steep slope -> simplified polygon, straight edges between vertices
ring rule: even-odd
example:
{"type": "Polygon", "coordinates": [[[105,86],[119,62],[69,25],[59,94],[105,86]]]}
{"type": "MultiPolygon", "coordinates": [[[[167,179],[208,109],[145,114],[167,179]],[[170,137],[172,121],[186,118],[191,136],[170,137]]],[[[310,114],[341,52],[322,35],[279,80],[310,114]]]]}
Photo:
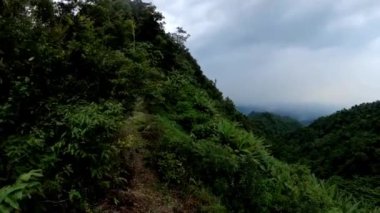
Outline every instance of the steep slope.
{"type": "MultiPolygon", "coordinates": [[[[330,185],[315,178],[305,167],[286,164],[270,156],[261,141],[250,133],[248,120],[236,111],[231,100],[225,99],[212,82],[206,78],[184,45],[187,35],[182,31],[172,34],[165,33],[162,24],[163,18],[152,5],[141,1],[117,0],[66,1],[62,2],[22,0],[0,1],[0,73],[0,132],[0,212],[20,211],[41,212],[90,212],[105,206],[111,211],[123,205],[127,210],[138,211],[145,210],[126,202],[131,194],[145,202],[153,202],[148,193],[164,196],[165,192],[153,192],[154,186],[147,183],[160,181],[169,195],[176,192],[179,200],[189,194],[195,202],[191,206],[193,212],[368,212],[377,211],[364,203],[358,204],[343,196],[330,185]],[[132,157],[136,150],[145,150],[136,157],[132,157]],[[124,195],[116,191],[131,192],[124,195]]],[[[161,205],[169,205],[173,202],[160,201],[161,205]]],[[[162,209],[174,210],[168,206],[162,209]]]]}

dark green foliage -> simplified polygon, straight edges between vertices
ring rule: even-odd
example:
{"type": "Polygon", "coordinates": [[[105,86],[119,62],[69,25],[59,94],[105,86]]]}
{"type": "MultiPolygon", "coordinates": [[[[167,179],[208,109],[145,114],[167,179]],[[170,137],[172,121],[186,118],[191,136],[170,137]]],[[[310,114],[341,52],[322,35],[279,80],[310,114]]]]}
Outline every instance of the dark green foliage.
{"type": "Polygon", "coordinates": [[[255,134],[260,135],[266,138],[271,139],[275,137],[281,137],[285,134],[287,134],[301,128],[302,126],[298,121],[293,119],[289,117],[281,116],[274,114],[265,112],[263,113],[256,113],[252,112],[248,117],[249,117],[249,121],[251,122],[251,127],[255,134]]]}
{"type": "Polygon", "coordinates": [[[341,177],[337,176],[331,177],[328,181],[334,184],[340,189],[350,195],[354,195],[359,199],[367,201],[368,203],[372,203],[373,205],[380,206],[380,177],[378,176],[359,177],[355,177],[350,179],[345,179],[341,177]]]}
{"type": "Polygon", "coordinates": [[[375,103],[364,104],[354,107],[348,110],[343,110],[330,116],[321,118],[312,123],[310,126],[290,134],[282,141],[278,143],[278,157],[292,161],[296,161],[295,156],[312,167],[313,171],[320,176],[327,177],[334,175],[349,177],[356,175],[364,176],[379,175],[380,169],[380,164],[379,162],[380,154],[379,150],[380,146],[380,122],[380,102],[373,102],[375,103]]]}
{"type": "Polygon", "coordinates": [[[275,156],[283,160],[290,162],[298,162],[309,166],[316,175],[322,178],[329,178],[333,176],[333,182],[340,189],[363,200],[378,206],[380,190],[377,186],[380,173],[380,134],[380,102],[374,102],[355,106],[348,110],[342,110],[330,116],[318,119],[309,126],[274,140],[271,148],[275,156]]]}
{"type": "Polygon", "coordinates": [[[298,166],[290,166],[280,162],[269,156],[260,142],[250,134],[238,128],[234,124],[224,120],[215,120],[213,124],[205,124],[210,134],[199,139],[192,138],[179,128],[175,122],[159,117],[156,124],[156,128],[160,128],[164,130],[156,147],[156,156],[153,157],[155,164],[164,180],[171,184],[183,186],[194,184],[209,188],[216,196],[221,197],[222,203],[234,212],[247,212],[251,211],[266,212],[323,212],[336,210],[350,208],[362,211],[358,206],[350,206],[350,201],[337,197],[335,188],[319,181],[311,175],[306,167],[298,166]]]}
{"type": "Polygon", "coordinates": [[[101,1],[81,2],[71,1],[55,3],[47,0],[41,1],[15,0],[17,1],[1,1],[3,5],[0,12],[0,95],[0,187],[14,182],[18,176],[35,168],[41,169],[44,174],[41,184],[41,193],[33,197],[33,201],[25,203],[24,208],[39,210],[75,208],[84,208],[88,200],[96,201],[108,190],[125,184],[128,178],[127,169],[121,155],[122,150],[117,138],[119,130],[125,117],[134,106],[136,100],[153,91],[153,87],[149,85],[153,77],[158,75],[151,60],[158,57],[150,43],[137,42],[148,38],[144,33],[154,25],[157,31],[149,31],[149,36],[158,36],[158,32],[164,35],[159,22],[160,14],[155,12],[152,6],[141,2],[119,1],[101,1]],[[137,21],[134,13],[143,12],[142,21],[137,21]]]}

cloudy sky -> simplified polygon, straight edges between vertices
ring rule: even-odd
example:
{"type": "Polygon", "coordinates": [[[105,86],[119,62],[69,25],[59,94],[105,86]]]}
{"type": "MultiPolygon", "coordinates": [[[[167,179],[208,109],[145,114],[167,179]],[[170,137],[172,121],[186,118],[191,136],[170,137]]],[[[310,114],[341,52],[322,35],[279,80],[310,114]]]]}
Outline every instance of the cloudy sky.
{"type": "Polygon", "coordinates": [[[190,50],[201,66],[205,74],[211,79],[216,79],[218,88],[227,96],[233,99],[237,105],[254,105],[269,106],[287,104],[316,104],[333,106],[337,108],[345,107],[364,102],[370,102],[380,99],[380,2],[373,0],[246,0],[239,1],[222,0],[151,0],[166,18],[166,27],[168,31],[174,31],[177,26],[182,26],[191,36],[187,43],[190,50]]]}

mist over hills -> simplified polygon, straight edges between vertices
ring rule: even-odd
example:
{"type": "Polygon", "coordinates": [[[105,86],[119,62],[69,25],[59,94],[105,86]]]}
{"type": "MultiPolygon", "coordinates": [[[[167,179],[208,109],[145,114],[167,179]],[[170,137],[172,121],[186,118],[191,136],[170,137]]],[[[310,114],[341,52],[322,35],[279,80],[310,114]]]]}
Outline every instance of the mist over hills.
{"type": "Polygon", "coordinates": [[[275,105],[266,105],[268,106],[260,105],[237,105],[237,110],[246,115],[247,115],[253,112],[268,112],[276,114],[283,116],[287,116],[293,118],[297,120],[303,124],[307,125],[309,124],[318,118],[322,116],[326,116],[344,108],[332,105],[314,104],[277,104],[275,105]]]}

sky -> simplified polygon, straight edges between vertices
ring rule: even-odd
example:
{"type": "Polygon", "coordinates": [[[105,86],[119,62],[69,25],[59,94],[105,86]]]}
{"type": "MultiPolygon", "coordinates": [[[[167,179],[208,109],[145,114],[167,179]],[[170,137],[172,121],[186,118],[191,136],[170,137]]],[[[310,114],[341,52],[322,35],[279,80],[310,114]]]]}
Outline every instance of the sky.
{"type": "Polygon", "coordinates": [[[237,105],[257,105],[270,108],[275,106],[288,105],[308,105],[330,106],[335,110],[364,102],[371,102],[380,99],[380,2],[373,0],[245,0],[240,1],[222,0],[150,0],[165,17],[167,31],[175,31],[177,26],[183,27],[191,36],[186,44],[206,75],[217,82],[217,87],[237,105]]]}

